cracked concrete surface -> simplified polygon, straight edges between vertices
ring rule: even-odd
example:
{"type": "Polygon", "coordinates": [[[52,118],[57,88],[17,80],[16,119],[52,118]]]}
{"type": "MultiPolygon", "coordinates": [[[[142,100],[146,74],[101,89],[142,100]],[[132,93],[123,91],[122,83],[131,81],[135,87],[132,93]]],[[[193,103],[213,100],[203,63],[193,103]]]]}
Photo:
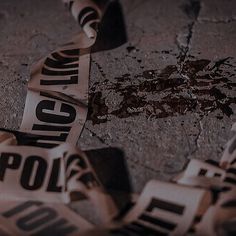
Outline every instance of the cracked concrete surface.
{"type": "MultiPolygon", "coordinates": [[[[92,59],[90,82],[90,111],[84,130],[78,143],[83,149],[93,149],[105,147],[117,147],[124,150],[131,181],[134,191],[141,191],[145,183],[152,178],[166,180],[179,173],[190,158],[219,160],[221,156],[224,145],[230,137],[230,127],[235,122],[236,94],[235,88],[236,82],[236,21],[236,4],[234,0],[229,1],[199,0],[121,0],[128,37],[127,43],[115,49],[94,53],[92,59]]],[[[0,1],[0,43],[1,99],[0,103],[1,111],[0,121],[1,127],[17,129],[21,121],[26,93],[26,83],[29,76],[30,66],[42,56],[54,49],[77,33],[79,29],[59,0],[39,1],[22,0],[0,1]]]]}

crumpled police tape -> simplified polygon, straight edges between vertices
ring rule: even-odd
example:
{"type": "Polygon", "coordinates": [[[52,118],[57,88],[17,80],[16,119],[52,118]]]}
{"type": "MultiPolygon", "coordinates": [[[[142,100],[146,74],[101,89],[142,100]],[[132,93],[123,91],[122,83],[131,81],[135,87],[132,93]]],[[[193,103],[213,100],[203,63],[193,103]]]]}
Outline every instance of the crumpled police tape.
{"type": "Polygon", "coordinates": [[[28,84],[28,90],[22,122],[20,130],[29,133],[37,135],[38,139],[35,145],[42,147],[51,147],[61,143],[68,142],[75,145],[81,132],[86,119],[88,99],[88,85],[90,61],[90,52],[91,46],[95,43],[97,35],[96,29],[99,22],[105,9],[100,9],[92,0],[70,1],[64,1],[69,7],[72,14],[83,30],[80,34],[57,50],[48,55],[33,66],[31,72],[31,77],[28,84]]]}
{"type": "MultiPolygon", "coordinates": [[[[219,163],[192,159],[188,164],[184,172],[168,183],[155,180],[149,182],[132,208],[119,219],[112,218],[118,213],[109,195],[105,192],[85,154],[77,148],[65,143],[51,149],[21,145],[16,145],[17,140],[12,133],[2,132],[0,136],[1,143],[0,148],[0,200],[0,219],[2,235],[83,235],[87,236],[96,235],[184,235],[195,232],[195,235],[232,235],[235,231],[236,209],[236,157],[229,156],[228,160],[224,159],[228,164],[226,169],[221,168],[219,163]],[[87,197],[99,212],[102,220],[108,222],[104,228],[97,228],[64,205],[69,202],[80,200],[82,196],[87,197]]],[[[231,148],[232,139],[227,146],[225,153],[231,148]]]]}
{"type": "Polygon", "coordinates": [[[148,182],[142,193],[131,205],[133,205],[126,213],[120,214],[113,200],[103,187],[86,155],[75,146],[86,119],[88,98],[88,83],[91,46],[95,43],[97,35],[96,28],[106,8],[106,5],[98,5],[92,0],[64,0],[75,18],[82,27],[82,32],[72,40],[33,66],[29,83],[24,114],[20,131],[8,131],[1,129],[0,138],[0,235],[63,235],[67,236],[80,235],[88,236],[99,235],[129,236],[148,235],[172,236],[191,235],[235,235],[236,229],[236,134],[228,143],[220,163],[209,161],[191,160],[186,167],[185,171],[168,183],[155,180],[148,182]],[[85,198],[89,199],[100,216],[104,226],[96,227],[71,209],[65,204],[85,198]]]}
{"type": "Polygon", "coordinates": [[[170,183],[153,180],[148,182],[142,193],[132,208],[118,221],[114,221],[105,228],[97,228],[80,235],[87,236],[119,236],[148,235],[153,236],[157,235],[164,236],[194,235],[201,236],[227,236],[236,235],[236,157],[235,153],[236,148],[233,142],[236,138],[236,134],[228,143],[220,163],[210,160],[204,162],[196,159],[190,160],[185,170],[178,176],[174,178],[170,183]],[[224,161],[224,166],[228,167],[226,169],[221,166],[224,161]]]}

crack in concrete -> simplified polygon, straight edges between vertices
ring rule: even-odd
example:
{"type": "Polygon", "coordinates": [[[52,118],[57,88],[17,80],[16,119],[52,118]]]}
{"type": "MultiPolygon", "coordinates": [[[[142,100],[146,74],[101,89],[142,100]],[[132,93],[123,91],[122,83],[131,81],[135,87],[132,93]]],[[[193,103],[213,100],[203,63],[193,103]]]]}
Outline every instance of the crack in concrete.
{"type": "Polygon", "coordinates": [[[192,9],[190,10],[194,11],[193,15],[194,15],[192,22],[187,25],[188,29],[187,35],[186,38],[186,45],[181,45],[181,42],[178,41],[178,34],[177,37],[176,41],[177,43],[177,47],[178,47],[180,51],[179,56],[179,61],[178,63],[179,67],[179,71],[180,75],[184,78],[185,75],[182,74],[183,66],[185,62],[189,52],[194,31],[194,28],[197,22],[198,22],[198,18],[200,14],[200,12],[202,8],[202,4],[200,0],[192,1],[194,0],[190,1],[190,9],[192,6],[192,9]],[[195,6],[197,3],[198,7],[195,6]]]}
{"type": "Polygon", "coordinates": [[[188,25],[188,32],[186,38],[186,47],[185,45],[181,45],[181,41],[180,43],[178,39],[177,40],[177,44],[180,51],[179,58],[179,63],[178,61],[179,67],[179,71],[182,76],[182,72],[183,66],[186,60],[186,58],[188,54],[190,47],[192,37],[193,33],[193,29],[195,24],[195,22],[193,22],[188,25]]]}
{"type": "Polygon", "coordinates": [[[199,147],[200,149],[200,145],[199,141],[203,131],[203,126],[202,121],[203,117],[198,121],[199,131],[199,132],[195,140],[195,142],[196,148],[197,146],[195,153],[198,149],[199,147]]]}
{"type": "MultiPolygon", "coordinates": [[[[131,163],[138,165],[139,165],[139,166],[144,168],[145,169],[153,172],[157,174],[158,173],[159,175],[160,171],[159,170],[155,170],[155,169],[148,166],[144,165],[138,161],[133,160],[127,156],[126,155],[127,161],[133,162],[131,163]]],[[[94,136],[102,143],[106,145],[108,147],[112,146],[109,144],[103,139],[94,132],[88,128],[86,127],[84,128],[88,131],[94,136]]]]}
{"type": "Polygon", "coordinates": [[[49,42],[53,40],[47,35],[47,34],[39,32],[35,32],[34,34],[30,36],[27,40],[27,42],[30,41],[35,38],[41,36],[45,37],[49,42]]]}
{"type": "Polygon", "coordinates": [[[133,0],[128,8],[127,13],[130,14],[132,13],[141,6],[145,3],[147,2],[142,0],[137,2],[134,1],[133,0]]]}
{"type": "Polygon", "coordinates": [[[204,18],[198,19],[198,22],[201,23],[207,23],[222,24],[227,24],[232,22],[236,22],[236,16],[234,17],[233,17],[226,19],[210,19],[204,18]]]}
{"type": "Polygon", "coordinates": [[[92,136],[93,136],[97,138],[101,143],[106,145],[107,146],[111,146],[104,141],[106,140],[104,140],[94,132],[88,128],[86,127],[84,128],[92,134],[92,136]]]}
{"type": "Polygon", "coordinates": [[[202,121],[204,117],[200,117],[200,119],[198,119],[198,128],[199,126],[198,130],[199,130],[197,135],[195,139],[194,140],[194,146],[193,150],[188,153],[186,157],[187,160],[191,159],[192,156],[197,152],[200,147],[201,146],[199,141],[202,135],[203,130],[204,130],[202,121]]]}
{"type": "Polygon", "coordinates": [[[21,80],[18,79],[20,78],[15,78],[14,80],[4,83],[6,84],[0,85],[0,89],[4,89],[5,87],[9,86],[17,81],[21,81],[24,85],[25,83],[25,82],[21,80]]]}
{"type": "MultiPolygon", "coordinates": [[[[182,45],[184,44],[179,40],[178,41],[178,36],[180,36],[180,34],[177,35],[176,39],[176,43],[178,48],[180,52],[178,57],[179,59],[179,61],[177,63],[178,67],[178,71],[181,77],[184,79],[189,81],[190,79],[188,75],[184,73],[183,72],[183,68],[185,63],[188,56],[191,45],[191,41],[193,37],[194,31],[195,26],[198,21],[198,18],[200,14],[202,8],[202,4],[201,0],[191,0],[187,3],[191,5],[188,5],[184,7],[186,8],[187,6],[188,10],[185,9],[186,13],[189,17],[193,19],[192,22],[187,25],[188,29],[187,34],[185,38],[186,42],[186,45],[182,45]]],[[[192,89],[190,88],[189,94],[192,96],[194,96],[191,91],[192,89]]]]}
{"type": "MultiPolygon", "coordinates": [[[[184,126],[182,126],[184,134],[185,135],[188,147],[189,151],[191,147],[191,144],[190,144],[188,136],[186,130],[184,126]]],[[[187,159],[188,161],[189,154],[187,154],[185,159],[187,159]]]]}
{"type": "Polygon", "coordinates": [[[104,72],[102,67],[98,62],[91,58],[91,62],[94,63],[94,64],[97,68],[99,72],[103,78],[106,78],[106,74],[104,72]]]}

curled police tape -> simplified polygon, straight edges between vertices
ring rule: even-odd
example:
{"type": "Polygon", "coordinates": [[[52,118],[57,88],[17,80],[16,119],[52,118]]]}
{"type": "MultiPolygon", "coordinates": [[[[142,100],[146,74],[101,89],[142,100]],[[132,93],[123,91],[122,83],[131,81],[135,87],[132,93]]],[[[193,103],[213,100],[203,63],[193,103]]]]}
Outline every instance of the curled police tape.
{"type": "Polygon", "coordinates": [[[68,43],[41,60],[32,67],[31,76],[28,86],[25,108],[20,131],[9,131],[1,129],[0,140],[0,235],[33,235],[37,236],[46,235],[73,236],[77,235],[90,236],[103,236],[110,235],[119,236],[158,235],[163,236],[200,235],[236,235],[236,135],[229,141],[219,163],[211,161],[203,161],[192,159],[182,173],[169,182],[163,182],[156,180],[149,181],[140,195],[130,203],[130,207],[125,212],[121,213],[111,196],[106,190],[100,181],[88,158],[76,145],[86,119],[88,100],[88,86],[91,48],[96,41],[98,25],[108,5],[97,4],[91,0],[63,0],[82,28],[82,32],[68,43]],[[67,204],[74,201],[79,201],[86,198],[91,202],[100,217],[102,223],[99,227],[94,225],[69,208],[67,204]]]}

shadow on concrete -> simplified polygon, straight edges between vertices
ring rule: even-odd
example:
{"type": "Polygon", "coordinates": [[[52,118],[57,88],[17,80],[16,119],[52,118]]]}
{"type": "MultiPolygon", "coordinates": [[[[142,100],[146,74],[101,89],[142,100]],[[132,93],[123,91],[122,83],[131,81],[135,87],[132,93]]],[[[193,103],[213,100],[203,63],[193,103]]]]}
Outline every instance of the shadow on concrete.
{"type": "MultiPolygon", "coordinates": [[[[100,51],[113,49],[120,46],[125,43],[127,42],[127,37],[125,23],[121,4],[118,0],[115,0],[111,1],[107,1],[108,5],[103,17],[103,18],[98,28],[98,36],[95,44],[92,48],[92,52],[96,52],[100,51]]],[[[105,0],[99,0],[104,4],[105,0]]]]}
{"type": "Polygon", "coordinates": [[[101,149],[89,150],[85,151],[88,157],[90,162],[94,168],[98,177],[105,187],[107,189],[130,192],[131,191],[131,187],[128,175],[127,167],[125,162],[124,155],[123,151],[121,149],[117,148],[103,148],[101,149]]]}
{"type": "MultiPolygon", "coordinates": [[[[98,178],[104,187],[112,196],[118,207],[121,208],[125,207],[130,201],[130,194],[132,191],[130,179],[124,154],[122,150],[117,148],[112,148],[107,148],[97,149],[84,151],[86,154],[97,175],[98,178]]],[[[38,143],[39,137],[40,136],[27,133],[0,128],[0,131],[4,131],[9,132],[15,135],[17,142],[19,146],[25,145],[30,146],[40,146],[46,148],[52,148],[58,145],[53,144],[48,145],[47,143],[38,143]]],[[[71,198],[76,200],[85,198],[85,196],[79,192],[74,192],[71,194],[71,198]]]]}
{"type": "MultiPolygon", "coordinates": [[[[57,144],[50,143],[46,142],[48,141],[50,137],[48,138],[47,136],[41,135],[32,134],[19,131],[12,130],[1,128],[0,127],[0,131],[12,133],[16,138],[18,147],[19,146],[23,145],[30,146],[34,146],[46,148],[52,148],[57,146],[57,144]],[[40,142],[37,141],[41,140],[40,141],[40,142]],[[45,140],[45,142],[42,141],[45,140]]],[[[53,140],[53,137],[54,136],[51,136],[51,140],[53,140]]],[[[54,140],[55,141],[61,141],[59,140],[54,140]]],[[[59,138],[61,137],[59,136],[58,136],[59,138]]]]}
{"type": "Polygon", "coordinates": [[[130,202],[130,194],[132,190],[130,179],[124,154],[122,150],[117,148],[101,148],[103,149],[90,150],[85,152],[97,175],[102,184],[105,188],[111,195],[119,208],[122,208],[126,206],[126,204],[130,202]]]}

